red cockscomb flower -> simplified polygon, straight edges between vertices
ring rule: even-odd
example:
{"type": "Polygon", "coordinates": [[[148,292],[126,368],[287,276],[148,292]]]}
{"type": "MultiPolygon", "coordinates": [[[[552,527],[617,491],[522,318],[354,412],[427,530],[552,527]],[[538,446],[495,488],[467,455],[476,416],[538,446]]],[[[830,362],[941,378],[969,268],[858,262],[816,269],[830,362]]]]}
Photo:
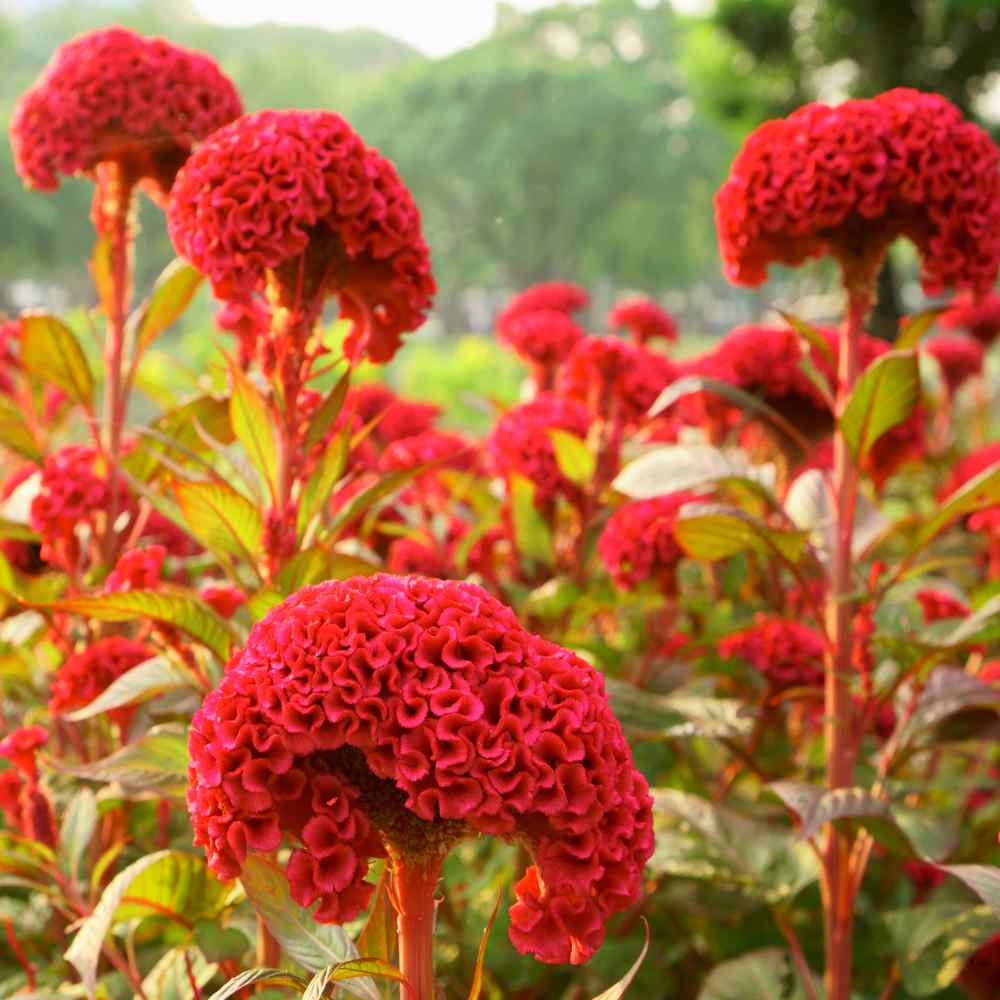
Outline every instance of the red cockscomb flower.
{"type": "Polygon", "coordinates": [[[796,266],[813,257],[831,254],[849,271],[848,284],[869,283],[888,245],[900,235],[911,239],[920,253],[923,290],[932,295],[950,287],[984,292],[995,282],[1000,259],[1000,154],[986,131],[963,119],[960,111],[942,96],[900,87],[870,100],[852,100],[835,107],[810,103],[785,119],[766,122],[748,137],[715,201],[720,247],[729,279],[739,284],[757,285],[765,280],[770,263],[796,266]]]}
{"type": "Polygon", "coordinates": [[[569,282],[552,281],[535,283],[514,296],[497,316],[496,325],[498,330],[504,330],[508,323],[515,318],[534,312],[551,310],[562,313],[568,316],[587,307],[590,301],[589,293],[581,286],[569,282]]]}
{"type": "Polygon", "coordinates": [[[641,423],[664,388],[677,377],[676,369],[667,358],[612,336],[591,336],[583,339],[572,352],[560,370],[557,387],[560,392],[588,404],[592,411],[604,417],[629,425],[641,423]]]}
{"type": "Polygon", "coordinates": [[[0,741],[0,756],[9,760],[19,772],[32,783],[37,780],[38,772],[36,757],[38,750],[48,741],[48,733],[43,727],[35,725],[15,729],[0,741]]]}
{"type": "Polygon", "coordinates": [[[246,602],[246,594],[238,588],[223,584],[209,584],[200,590],[200,598],[225,619],[232,619],[239,607],[246,602]]]}
{"type": "Polygon", "coordinates": [[[564,476],[559,466],[549,431],[553,429],[564,430],[582,438],[586,438],[593,419],[588,409],[580,402],[543,392],[529,402],[513,407],[501,416],[487,440],[487,447],[498,474],[508,477],[515,474],[523,476],[535,485],[535,502],[540,506],[560,496],[573,500],[579,498],[579,488],[564,476]]]}
{"type": "Polygon", "coordinates": [[[395,539],[389,546],[387,564],[389,572],[399,575],[417,574],[432,577],[448,577],[452,575],[450,563],[447,553],[432,540],[423,540],[416,538],[407,537],[395,539]]]}
{"type": "MultiPolygon", "coordinates": [[[[211,58],[160,38],[147,38],[123,28],[113,27],[84,34],[59,47],[37,83],[19,99],[13,113],[10,130],[17,170],[30,187],[55,190],[61,174],[93,174],[106,165],[114,165],[126,190],[140,183],[155,202],[164,204],[177,172],[194,145],[241,113],[241,103],[234,86],[211,58]]],[[[106,215],[99,197],[95,198],[95,225],[106,215]]]]}
{"type": "Polygon", "coordinates": [[[422,434],[430,430],[441,413],[441,408],[436,404],[408,399],[398,395],[382,383],[374,382],[351,387],[344,403],[344,413],[356,414],[362,427],[377,421],[369,437],[383,448],[397,440],[422,434]]]}
{"type": "Polygon", "coordinates": [[[646,581],[653,581],[670,594],[675,591],[677,566],[685,554],[675,537],[673,530],[680,507],[704,498],[685,490],[663,496],[626,503],[611,515],[598,541],[598,552],[604,565],[618,586],[626,590],[633,590],[646,581]]]}
{"type": "Polygon", "coordinates": [[[991,291],[979,297],[965,293],[955,297],[948,308],[938,319],[939,325],[944,329],[964,332],[974,338],[985,346],[992,344],[1000,334],[1000,293],[991,291]]]}
{"type": "Polygon", "coordinates": [[[638,296],[621,301],[608,313],[607,322],[609,329],[614,330],[623,328],[629,331],[637,343],[642,344],[649,340],[658,338],[673,343],[678,339],[677,321],[650,297],[638,296]]]}
{"type": "Polygon", "coordinates": [[[124,553],[119,559],[115,567],[106,579],[104,589],[108,593],[132,590],[153,590],[159,586],[166,550],[163,545],[152,545],[124,553]]]}
{"type": "Polygon", "coordinates": [[[634,902],[641,889],[642,869],[652,850],[651,797],[605,696],[602,676],[571,652],[525,630],[510,610],[474,584],[378,575],[311,586],[288,599],[257,625],[191,723],[189,803],[197,844],[205,846],[212,871],[227,879],[238,875],[249,851],[273,852],[286,836],[295,846],[286,868],[292,896],[303,907],[320,901],[314,919],[341,923],[362,911],[375,887],[364,879],[370,858],[383,855],[386,845],[405,858],[440,858],[460,838],[482,832],[520,840],[536,862],[517,886],[509,933],[516,948],[550,962],[585,962],[602,943],[606,918],[634,902]]]}
{"type": "Polygon", "coordinates": [[[540,384],[549,388],[554,371],[568,356],[586,333],[565,313],[550,308],[515,315],[498,327],[498,339],[509,347],[534,368],[540,384]]]}
{"type": "MultiPolygon", "coordinates": [[[[59,716],[88,705],[122,674],[155,655],[152,649],[141,643],[119,636],[111,636],[97,641],[85,649],[68,657],[60,667],[53,678],[48,711],[54,716],[59,716]]],[[[108,711],[109,716],[125,731],[136,707],[128,705],[108,711]]]]}
{"type": "Polygon", "coordinates": [[[753,626],[724,638],[719,644],[719,652],[725,657],[738,657],[754,666],[776,691],[795,687],[821,688],[824,681],[824,660],[825,644],[822,636],[816,629],[791,620],[762,616],[753,626]]]}
{"type": "Polygon", "coordinates": [[[985,353],[982,343],[970,337],[960,336],[939,335],[928,339],[922,345],[922,350],[934,358],[938,363],[949,394],[953,395],[965,381],[982,373],[985,353]]]}
{"type": "Polygon", "coordinates": [[[921,607],[925,624],[930,624],[939,620],[954,618],[964,618],[970,614],[969,607],[949,593],[938,589],[927,588],[917,592],[915,596],[921,607]]]}
{"type": "Polygon", "coordinates": [[[416,204],[390,161],[366,145],[342,117],[326,111],[263,111],[243,117],[219,130],[192,155],[177,178],[168,209],[168,230],[178,252],[207,274],[219,298],[245,301],[270,285],[278,304],[313,324],[327,295],[338,295],[342,314],[354,323],[343,349],[350,358],[386,362],[395,354],[404,333],[422,325],[435,289],[416,204]]]}

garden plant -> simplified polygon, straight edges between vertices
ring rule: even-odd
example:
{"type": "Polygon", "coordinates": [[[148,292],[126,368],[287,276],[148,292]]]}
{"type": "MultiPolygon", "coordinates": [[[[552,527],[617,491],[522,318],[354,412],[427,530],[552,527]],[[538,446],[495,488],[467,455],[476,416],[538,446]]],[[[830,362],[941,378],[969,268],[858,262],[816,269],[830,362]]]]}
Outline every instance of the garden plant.
{"type": "Polygon", "coordinates": [[[0,324],[0,996],[201,1000],[243,996],[613,1000],[627,993],[695,1000],[830,1000],[1000,996],[1000,457],[991,350],[1000,333],[1000,150],[945,97],[904,88],[834,106],[812,103],[749,134],[715,200],[723,271],[734,284],[761,286],[773,266],[826,268],[843,309],[823,325],[783,303],[698,356],[680,358],[678,324],[652,297],[627,295],[599,322],[585,287],[554,279],[518,291],[495,317],[496,342],[524,363],[523,399],[509,408],[485,399],[492,426],[482,438],[444,426],[438,406],[396,394],[379,375],[427,318],[437,291],[418,201],[392,163],[333,110],[242,110],[240,95],[209,56],[113,27],[68,42],[17,105],[9,136],[26,187],[52,190],[68,175],[93,183],[93,307],[66,317],[31,309],[0,324]],[[216,299],[213,359],[182,398],[164,393],[146,366],[149,348],[181,319],[197,293],[216,299]],[[881,268],[897,240],[910,249],[927,302],[887,343],[867,331],[881,268]],[[140,196],[162,209],[177,256],[150,289],[134,288],[140,196]]]}

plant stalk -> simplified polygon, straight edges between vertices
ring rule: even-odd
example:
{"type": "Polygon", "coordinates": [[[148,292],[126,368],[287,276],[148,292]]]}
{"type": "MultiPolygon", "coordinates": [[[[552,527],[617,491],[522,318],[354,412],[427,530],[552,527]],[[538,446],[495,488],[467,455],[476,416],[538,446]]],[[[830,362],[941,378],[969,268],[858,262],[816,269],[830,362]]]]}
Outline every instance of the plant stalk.
{"type": "Polygon", "coordinates": [[[393,902],[397,911],[397,925],[399,944],[400,971],[405,981],[401,993],[401,1000],[435,1000],[435,987],[433,956],[434,924],[436,906],[435,891],[443,859],[439,857],[420,860],[407,860],[397,855],[392,858],[393,902]]]}

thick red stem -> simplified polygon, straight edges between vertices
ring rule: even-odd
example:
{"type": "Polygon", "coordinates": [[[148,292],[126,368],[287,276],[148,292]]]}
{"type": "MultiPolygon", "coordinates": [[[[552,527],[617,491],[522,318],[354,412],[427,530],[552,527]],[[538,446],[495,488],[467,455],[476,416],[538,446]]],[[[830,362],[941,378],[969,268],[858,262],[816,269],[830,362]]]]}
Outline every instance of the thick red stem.
{"type": "Polygon", "coordinates": [[[440,873],[442,858],[405,860],[397,856],[392,859],[392,898],[397,911],[397,925],[399,944],[400,970],[406,982],[402,989],[401,1000],[435,1000],[433,952],[436,884],[440,873]]]}
{"type": "MultiPolygon", "coordinates": [[[[848,684],[852,655],[852,545],[858,485],[858,470],[847,443],[838,426],[834,432],[832,547],[826,625],[829,642],[826,662],[824,731],[827,761],[826,787],[831,790],[853,784],[854,738],[852,720],[853,708],[848,684]]],[[[849,1000],[851,990],[854,883],[849,866],[850,838],[830,824],[825,829],[823,848],[823,892],[826,956],[825,984],[827,1000],[849,1000]]],[[[838,381],[836,403],[838,420],[846,407],[858,374],[858,343],[872,299],[869,289],[849,286],[847,319],[840,332],[838,381]]]]}

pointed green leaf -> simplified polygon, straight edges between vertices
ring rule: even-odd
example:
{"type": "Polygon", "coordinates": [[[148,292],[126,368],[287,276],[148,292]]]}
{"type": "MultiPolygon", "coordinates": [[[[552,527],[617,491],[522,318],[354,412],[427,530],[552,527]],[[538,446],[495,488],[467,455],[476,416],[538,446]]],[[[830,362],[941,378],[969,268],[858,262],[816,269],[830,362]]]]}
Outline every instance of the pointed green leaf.
{"type": "Polygon", "coordinates": [[[329,444],[303,489],[299,507],[298,520],[298,529],[300,538],[314,517],[324,509],[334,488],[344,474],[350,449],[350,427],[345,427],[329,444]]]}
{"type": "Polygon", "coordinates": [[[768,527],[737,508],[724,508],[707,504],[691,504],[684,507],[674,526],[675,537],[687,554],[694,558],[707,561],[715,561],[729,557],[741,551],[752,551],[771,556],[779,556],[792,565],[797,564],[805,552],[809,535],[807,531],[785,531],[768,527]]]}
{"type": "Polygon", "coordinates": [[[364,977],[377,977],[404,982],[402,975],[397,968],[385,960],[374,958],[360,958],[330,966],[316,973],[301,1000],[321,1000],[329,995],[327,989],[330,985],[364,977]]]}
{"type": "Polygon", "coordinates": [[[306,436],[305,447],[307,451],[325,438],[327,433],[335,424],[339,416],[350,385],[351,370],[347,369],[317,409],[312,418],[306,436]]]}
{"type": "Polygon", "coordinates": [[[937,320],[947,307],[932,307],[905,318],[901,324],[897,338],[893,345],[894,351],[903,351],[915,348],[924,334],[935,324],[937,320]]]}
{"type": "MultiPolygon", "coordinates": [[[[716,966],[705,980],[696,1000],[780,1000],[808,1000],[809,995],[798,978],[793,960],[787,951],[779,948],[766,948],[751,952],[716,966]]],[[[813,994],[820,996],[821,985],[817,979],[813,984],[813,994]]]]}
{"type": "Polygon", "coordinates": [[[942,870],[954,876],[963,882],[990,907],[996,917],[1000,919],[1000,868],[986,865],[966,864],[939,866],[942,870]]]}
{"type": "Polygon", "coordinates": [[[136,338],[137,350],[140,355],[155,339],[172,326],[188,307],[203,279],[202,274],[184,260],[174,259],[164,270],[158,278],[151,294],[138,312],[136,338]]]}
{"type": "Polygon", "coordinates": [[[290,972],[278,969],[268,968],[256,968],[244,972],[230,980],[212,995],[208,1000],[228,1000],[247,988],[256,984],[269,984],[291,988],[301,992],[308,985],[305,979],[290,972]]]}
{"type": "Polygon", "coordinates": [[[99,696],[87,705],[62,717],[69,721],[81,721],[122,706],[148,700],[168,691],[195,685],[195,679],[190,673],[166,657],[156,656],[141,663],[117,677],[99,696]]]}
{"type": "Polygon", "coordinates": [[[381,501],[389,497],[417,475],[425,470],[425,465],[408,469],[397,470],[387,474],[380,480],[360,492],[340,510],[331,523],[330,534],[335,535],[343,528],[368,511],[381,501]]]}
{"type": "Polygon", "coordinates": [[[557,428],[547,430],[553,448],[559,469],[566,478],[577,485],[584,485],[592,480],[596,466],[596,457],[583,439],[573,433],[557,428]]]}
{"type": "Polygon", "coordinates": [[[81,859],[89,847],[98,822],[98,815],[96,797],[90,788],[82,788],[74,794],[66,809],[60,829],[59,850],[64,869],[71,879],[76,880],[81,859]]]}
{"type": "Polygon", "coordinates": [[[42,457],[42,451],[33,433],[26,422],[20,409],[7,396],[0,396],[0,443],[19,454],[34,461],[40,461],[42,457]]]}
{"type": "Polygon", "coordinates": [[[274,418],[266,401],[253,383],[234,363],[229,366],[232,388],[230,403],[230,418],[234,434],[245,450],[251,462],[269,488],[272,497],[277,496],[278,452],[274,426],[274,418]]]}
{"type": "Polygon", "coordinates": [[[510,478],[511,502],[515,539],[518,550],[527,558],[545,565],[551,565],[554,559],[554,545],[550,529],[535,504],[535,485],[525,477],[515,473],[510,478]]]}
{"type": "Polygon", "coordinates": [[[958,517],[1000,501],[1000,462],[984,470],[949,496],[935,514],[924,526],[919,533],[915,545],[918,550],[926,545],[942,530],[958,517]]]}
{"type": "Polygon", "coordinates": [[[258,508],[233,488],[221,482],[202,482],[174,480],[173,491],[179,507],[192,534],[210,551],[243,558],[254,566],[261,555],[262,521],[258,508]]]}
{"type": "Polygon", "coordinates": [[[779,313],[788,324],[829,362],[834,362],[834,354],[826,337],[820,329],[814,325],[789,312],[779,309],[779,313]]]}
{"type": "Polygon", "coordinates": [[[918,361],[915,352],[897,352],[893,351],[879,358],[859,376],[840,421],[840,428],[849,447],[856,460],[861,461],[882,435],[904,421],[913,411],[919,401],[921,391],[918,361]]]}
{"type": "Polygon", "coordinates": [[[613,482],[613,488],[633,499],[646,499],[690,489],[712,483],[736,479],[747,483],[752,490],[768,496],[775,479],[774,465],[752,466],[737,455],[731,455],[710,445],[686,444],[659,447],[645,453],[625,467],[613,482]]]}
{"type": "Polygon", "coordinates": [[[94,388],[92,375],[83,351],[73,331],[56,317],[46,314],[28,314],[21,317],[21,359],[26,369],[41,381],[59,386],[73,399],[87,407],[92,405],[94,388]]]}
{"type": "Polygon", "coordinates": [[[155,863],[145,868],[131,880],[114,913],[114,922],[135,920],[151,916],[163,916],[190,930],[198,920],[217,919],[231,895],[233,884],[220,881],[209,870],[203,856],[174,850],[162,853],[155,863]]]}

